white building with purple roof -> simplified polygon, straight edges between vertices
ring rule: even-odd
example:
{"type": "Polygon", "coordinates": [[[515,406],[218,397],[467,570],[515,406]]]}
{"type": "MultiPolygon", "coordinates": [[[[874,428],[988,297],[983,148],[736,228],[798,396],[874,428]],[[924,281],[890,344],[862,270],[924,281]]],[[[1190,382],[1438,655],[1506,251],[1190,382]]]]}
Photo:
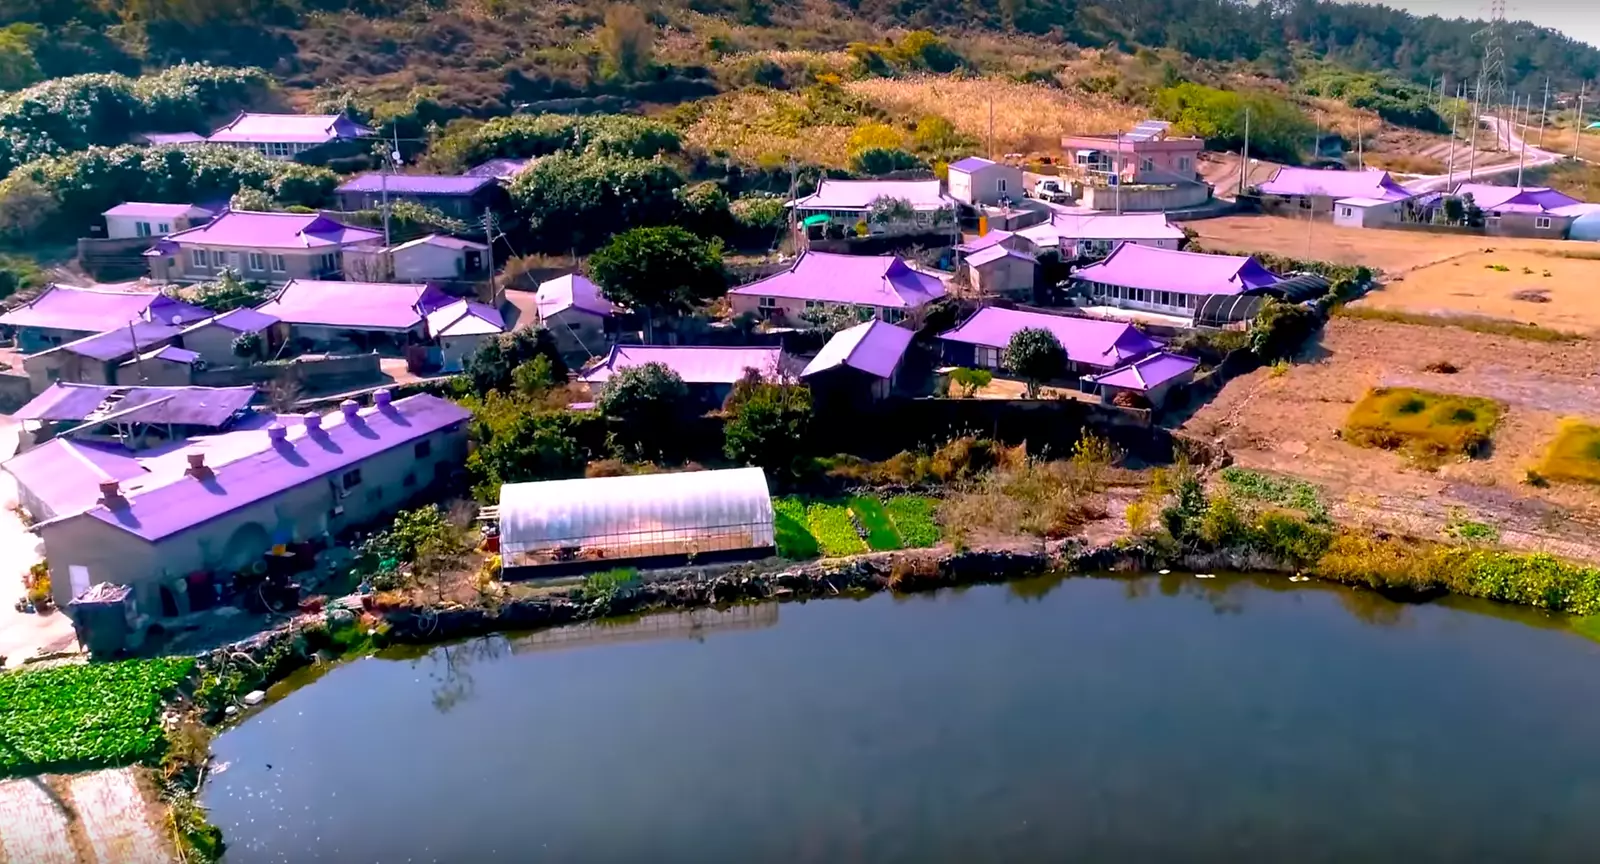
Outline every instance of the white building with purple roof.
{"type": "Polygon", "coordinates": [[[1022,170],[1017,166],[1000,163],[981,157],[971,156],[949,163],[947,177],[950,197],[969,206],[976,207],[1018,201],[1025,197],[1025,188],[1022,170]]]}
{"type": "Polygon", "coordinates": [[[734,315],[753,314],[764,320],[790,326],[805,326],[804,312],[832,306],[854,307],[863,319],[878,318],[895,324],[948,292],[941,278],[915,269],[895,255],[871,256],[805,251],[786,270],[728,291],[734,315]]]}
{"type": "Polygon", "coordinates": [[[192,204],[177,203],[125,202],[104,212],[108,239],[158,238],[202,224],[216,215],[209,209],[192,204]]]}
{"type": "Polygon", "coordinates": [[[269,158],[282,161],[291,161],[304,152],[338,141],[350,141],[374,135],[375,131],[342,115],[309,115],[242,112],[231,121],[218,128],[206,139],[208,143],[254,150],[269,158]]]}
{"type": "Polygon", "coordinates": [[[954,228],[957,201],[942,191],[940,180],[850,180],[822,179],[813,194],[798,198],[788,205],[795,211],[796,221],[814,235],[815,239],[826,239],[829,235],[858,236],[861,225],[871,235],[914,233],[954,228]],[[882,216],[888,204],[894,204],[904,211],[894,215],[882,216]]]}
{"type": "Polygon", "coordinates": [[[1172,250],[1123,243],[1104,260],[1074,272],[1072,278],[1087,304],[1169,315],[1191,320],[1204,298],[1215,295],[1238,295],[1271,287],[1282,280],[1251,257],[1218,255],[1172,250]]]}
{"type": "Polygon", "coordinates": [[[325,215],[224,210],[218,217],[203,225],[169,235],[144,254],[150,263],[152,277],[159,281],[187,283],[215,280],[225,271],[234,271],[242,280],[282,284],[294,279],[316,279],[343,275],[346,251],[381,248],[383,232],[347,225],[325,215]]]}
{"type": "Polygon", "coordinates": [[[1161,345],[1128,323],[985,306],[955,328],[938,336],[944,345],[944,361],[950,365],[1001,370],[1006,349],[1014,335],[1024,329],[1042,329],[1051,333],[1066,353],[1067,370],[1072,376],[1103,373],[1160,349],[1161,345]]]}
{"type": "Polygon", "coordinates": [[[1349,171],[1316,169],[1287,166],[1279,169],[1273,178],[1260,184],[1258,190],[1265,208],[1329,214],[1334,212],[1336,202],[1342,199],[1359,199],[1367,201],[1398,202],[1412,199],[1415,195],[1393,179],[1389,173],[1381,170],[1349,171]]]}
{"type": "Polygon", "coordinates": [[[133,586],[140,611],[156,617],[180,615],[204,606],[212,582],[259,563],[278,545],[324,548],[340,531],[365,525],[402,507],[427,488],[448,478],[465,457],[468,410],[425,393],[398,400],[379,390],[370,408],[348,401],[331,413],[277,418],[271,422],[136,451],[120,444],[58,437],[0,465],[15,478],[45,548],[57,605],[62,609],[96,583],[133,586]]]}
{"type": "Polygon", "coordinates": [[[581,274],[573,273],[540,283],[535,298],[538,323],[549,330],[563,353],[581,353],[593,356],[604,352],[616,330],[615,321],[624,310],[603,297],[598,286],[581,274]]]}

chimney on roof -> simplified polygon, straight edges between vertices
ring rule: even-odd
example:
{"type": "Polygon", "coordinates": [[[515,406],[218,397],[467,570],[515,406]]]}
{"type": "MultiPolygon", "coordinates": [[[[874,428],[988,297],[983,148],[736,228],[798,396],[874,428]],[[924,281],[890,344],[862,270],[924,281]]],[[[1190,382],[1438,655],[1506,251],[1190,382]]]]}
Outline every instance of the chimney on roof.
{"type": "Polygon", "coordinates": [[[304,419],[304,425],[308,432],[315,432],[321,428],[321,419],[320,415],[314,414],[309,414],[304,419]]]}
{"type": "Polygon", "coordinates": [[[186,474],[197,479],[206,479],[212,476],[211,470],[206,466],[204,452],[194,451],[186,454],[188,466],[186,474]]]}
{"type": "Polygon", "coordinates": [[[109,509],[119,509],[127,505],[126,499],[121,496],[118,480],[101,480],[99,485],[101,496],[100,503],[109,509]]]}
{"type": "Polygon", "coordinates": [[[360,407],[359,403],[352,399],[346,399],[340,403],[340,410],[347,419],[351,419],[355,418],[360,407]]]}
{"type": "Polygon", "coordinates": [[[377,390],[374,394],[374,402],[379,408],[390,405],[392,401],[392,393],[388,388],[377,390]]]}
{"type": "Polygon", "coordinates": [[[274,421],[267,426],[267,432],[270,441],[276,442],[286,440],[287,430],[281,423],[274,421]]]}

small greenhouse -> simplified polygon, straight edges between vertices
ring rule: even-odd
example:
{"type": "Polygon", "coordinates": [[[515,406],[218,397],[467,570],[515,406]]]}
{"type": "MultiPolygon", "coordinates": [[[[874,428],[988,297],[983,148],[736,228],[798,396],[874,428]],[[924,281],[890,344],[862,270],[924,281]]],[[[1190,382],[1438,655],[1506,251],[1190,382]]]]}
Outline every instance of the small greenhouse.
{"type": "Polygon", "coordinates": [[[499,503],[499,522],[502,565],[510,576],[556,575],[623,565],[669,566],[682,563],[758,558],[772,553],[774,546],[774,513],[764,472],[759,468],[736,469],[565,480],[502,485],[499,503]]]}
{"type": "Polygon", "coordinates": [[[1600,210],[1580,216],[1571,223],[1568,239],[1580,241],[1589,241],[1593,242],[1600,241],[1600,210]]]}

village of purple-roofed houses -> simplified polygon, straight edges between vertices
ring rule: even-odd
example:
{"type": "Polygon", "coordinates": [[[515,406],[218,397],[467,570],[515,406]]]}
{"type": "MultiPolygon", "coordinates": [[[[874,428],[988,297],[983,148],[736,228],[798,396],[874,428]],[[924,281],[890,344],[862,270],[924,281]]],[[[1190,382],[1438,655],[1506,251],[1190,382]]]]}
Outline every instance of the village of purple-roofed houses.
{"type": "Polygon", "coordinates": [[[0,813],[34,813],[37,836],[0,824],[0,860],[89,860],[107,842],[150,853],[117,860],[210,860],[221,847],[194,801],[208,768],[205,740],[284,695],[284,678],[381,649],[695,607],[888,591],[906,593],[1062,571],[1257,572],[1290,581],[1318,579],[1420,600],[1448,593],[1537,608],[1584,632],[1600,632],[1600,300],[1600,206],[1542,179],[1593,167],[1552,141],[1585,141],[1587,115],[1577,92],[1508,108],[1447,99],[1441,85],[1438,165],[1381,167],[1360,130],[1312,135],[1298,149],[1197,129],[1182,110],[1053,133],[1042,149],[1010,154],[979,135],[928,158],[888,146],[864,148],[847,171],[788,158],[742,170],[657,115],[512,114],[457,134],[346,110],[311,113],[244,103],[203,121],[154,123],[97,152],[128,176],[105,189],[56,191],[45,171],[0,182],[6,209],[21,182],[36,190],[36,215],[0,214],[19,256],[31,241],[69,248],[0,300],[1,666],[0,713],[0,776],[101,777],[138,812],[126,828],[56,825],[50,808],[0,783],[0,813]],[[146,701],[127,719],[60,706],[11,722],[48,688],[70,688],[87,706],[120,687],[146,701]],[[104,724],[106,732],[73,737],[49,724],[104,724]],[[186,165],[181,183],[135,178],[186,165]]]}

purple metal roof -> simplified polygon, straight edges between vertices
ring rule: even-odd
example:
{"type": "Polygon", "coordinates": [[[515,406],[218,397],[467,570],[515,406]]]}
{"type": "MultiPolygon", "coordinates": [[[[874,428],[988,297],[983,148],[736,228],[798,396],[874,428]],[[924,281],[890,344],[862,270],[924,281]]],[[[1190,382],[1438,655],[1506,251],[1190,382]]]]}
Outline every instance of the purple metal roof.
{"type": "Polygon", "coordinates": [[[56,382],[31,400],[12,415],[15,420],[72,421],[81,420],[94,413],[104,400],[119,389],[109,386],[56,382]]]}
{"type": "Polygon", "coordinates": [[[172,133],[148,132],[140,135],[149,145],[163,145],[196,144],[206,141],[206,136],[193,132],[176,132],[172,133]]]}
{"type": "Polygon", "coordinates": [[[461,250],[466,249],[488,250],[487,244],[466,240],[443,234],[431,234],[394,246],[391,252],[418,246],[428,245],[461,250]]]}
{"type": "Polygon", "coordinates": [[[970,156],[948,164],[948,169],[966,172],[971,172],[997,164],[991,160],[982,157],[970,156]]]}
{"type": "Polygon", "coordinates": [[[1075,271],[1072,279],[1133,288],[1176,292],[1188,294],[1237,294],[1250,289],[1268,287],[1281,280],[1251,257],[1215,255],[1163,249],[1123,242],[1103,261],[1075,271]]]}
{"type": "Polygon", "coordinates": [[[185,322],[209,317],[211,313],[207,310],[151,292],[130,292],[52,285],[32,301],[0,316],[0,324],[12,326],[63,330],[87,333],[100,333],[117,328],[124,328],[131,322],[142,320],[157,320],[169,324],[174,316],[185,322]]]}
{"type": "Polygon", "coordinates": [[[135,360],[126,361],[122,365],[133,365],[140,362],[159,360],[187,365],[191,365],[201,356],[196,352],[170,345],[166,345],[141,355],[135,360]]]}
{"type": "Polygon", "coordinates": [[[424,314],[418,307],[428,286],[415,284],[290,280],[271,301],[259,307],[256,311],[290,324],[334,327],[361,330],[406,331],[422,323],[424,314]]]}
{"type": "Polygon", "coordinates": [[[182,327],[146,321],[137,321],[130,325],[118,327],[65,344],[49,350],[66,352],[97,360],[109,362],[130,358],[137,353],[171,339],[181,332],[182,327]]]}
{"type": "Polygon", "coordinates": [[[1464,183],[1457,187],[1456,195],[1472,194],[1476,206],[1485,211],[1537,214],[1542,214],[1584,203],[1549,187],[1529,187],[1499,186],[1490,184],[1464,183]]]}
{"type": "Polygon", "coordinates": [[[347,226],[329,217],[317,214],[271,213],[226,210],[207,224],[172,234],[168,239],[176,243],[215,246],[236,246],[257,249],[308,249],[371,242],[381,242],[383,232],[347,226]]]}
{"type": "Polygon", "coordinates": [[[216,130],[208,139],[213,143],[269,143],[273,142],[319,144],[342,138],[364,137],[374,134],[372,129],[356,123],[343,115],[317,115],[242,113],[233,120],[216,130]]]}
{"type": "Polygon", "coordinates": [[[875,319],[836,333],[805,368],[800,376],[805,377],[841,366],[847,366],[881,378],[890,378],[915,335],[911,330],[875,319]]]}
{"type": "Polygon", "coordinates": [[[2,467],[16,478],[18,484],[44,503],[49,512],[36,514],[42,518],[56,518],[74,515],[93,507],[100,496],[99,484],[107,480],[126,481],[146,474],[146,470],[129,450],[118,445],[79,441],[69,438],[56,438],[29,450],[5,462],[2,467]]]}
{"type": "Polygon", "coordinates": [[[490,305],[468,300],[459,300],[454,303],[438,308],[426,316],[429,334],[434,337],[447,336],[490,335],[505,332],[505,321],[499,310],[490,305]]]}
{"type": "Polygon", "coordinates": [[[916,210],[927,211],[954,208],[955,201],[942,193],[940,180],[844,180],[822,179],[815,194],[795,200],[791,206],[807,210],[865,210],[878,200],[884,198],[904,199],[916,210]]]}
{"type": "Polygon", "coordinates": [[[946,294],[945,284],[937,277],[914,270],[896,256],[864,256],[808,251],[803,253],[788,270],[732,290],[731,295],[763,296],[890,308],[917,308],[946,294]]]}
{"type": "Polygon", "coordinates": [[[579,376],[580,380],[594,384],[603,383],[621,369],[652,363],[660,363],[675,371],[684,382],[690,384],[732,384],[742,377],[746,369],[753,368],[766,377],[781,371],[782,351],[775,347],[666,346],[616,345],[605,358],[579,376]]]}
{"type": "Polygon", "coordinates": [[[1061,239],[1078,240],[1181,240],[1184,236],[1182,229],[1170,223],[1164,213],[1127,214],[1084,214],[1054,213],[1050,222],[1021,229],[1017,232],[1037,245],[1057,245],[1061,239]]]}
{"type": "Polygon", "coordinates": [[[1323,170],[1294,167],[1282,167],[1272,179],[1260,184],[1259,190],[1266,195],[1328,196],[1334,198],[1371,198],[1383,200],[1402,200],[1414,197],[1412,193],[1393,180],[1387,172],[1378,170],[1358,171],[1323,170]]]}
{"type": "Polygon", "coordinates": [[[218,315],[194,325],[191,329],[197,329],[204,326],[219,326],[237,333],[252,333],[264,331],[278,322],[278,318],[255,309],[241,307],[218,315]]]}
{"type": "Polygon", "coordinates": [[[1036,264],[1037,260],[1034,256],[996,244],[983,248],[969,255],[965,260],[969,265],[980,266],[1009,257],[1036,264]]]}
{"type": "Polygon", "coordinates": [[[489,177],[501,180],[509,180],[527,168],[535,160],[529,159],[507,158],[495,158],[487,161],[466,171],[466,176],[481,177],[489,177]]]}
{"type": "MultiPolygon", "coordinates": [[[[496,182],[494,177],[449,175],[413,175],[397,174],[387,176],[387,188],[390,193],[420,195],[470,195],[496,182]]],[[[369,172],[360,175],[338,187],[337,192],[381,192],[384,187],[385,175],[381,172],[369,172]]]]}
{"type": "Polygon", "coordinates": [[[1199,360],[1162,351],[1107,373],[1091,378],[1095,383],[1116,388],[1144,392],[1168,382],[1191,371],[1199,365],[1199,360]]]}
{"type": "Polygon", "coordinates": [[[536,292],[536,306],[541,320],[570,308],[604,317],[621,312],[621,308],[605,299],[597,285],[580,274],[572,273],[541,283],[536,292]]]}
{"type": "Polygon", "coordinates": [[[205,213],[209,212],[192,204],[184,203],[126,202],[105,211],[103,215],[109,217],[137,217],[174,218],[185,216],[194,211],[205,213]]]}
{"type": "Polygon", "coordinates": [[[142,387],[126,388],[126,395],[110,409],[119,414],[117,419],[124,422],[220,427],[236,414],[249,406],[257,393],[252,386],[222,388],[192,387],[142,387]]]}
{"type": "Polygon", "coordinates": [[[162,476],[152,483],[126,484],[122,493],[128,504],[113,511],[97,503],[86,514],[153,543],[238,509],[343,470],[373,456],[469,419],[470,411],[430,394],[420,394],[359,411],[353,421],[338,411],[322,416],[320,429],[314,432],[302,424],[290,426],[283,441],[273,441],[266,430],[231,433],[203,441],[211,476],[203,480],[184,473],[162,476]]]}
{"type": "Polygon", "coordinates": [[[963,243],[955,247],[961,252],[970,254],[994,246],[1001,244],[1016,235],[1012,232],[996,229],[963,243]]]}
{"type": "Polygon", "coordinates": [[[969,317],[956,328],[941,335],[940,339],[1004,350],[1015,333],[1023,329],[1036,328],[1050,331],[1065,350],[1070,361],[1111,369],[1125,361],[1150,353],[1162,345],[1126,323],[986,307],[969,317]]]}

